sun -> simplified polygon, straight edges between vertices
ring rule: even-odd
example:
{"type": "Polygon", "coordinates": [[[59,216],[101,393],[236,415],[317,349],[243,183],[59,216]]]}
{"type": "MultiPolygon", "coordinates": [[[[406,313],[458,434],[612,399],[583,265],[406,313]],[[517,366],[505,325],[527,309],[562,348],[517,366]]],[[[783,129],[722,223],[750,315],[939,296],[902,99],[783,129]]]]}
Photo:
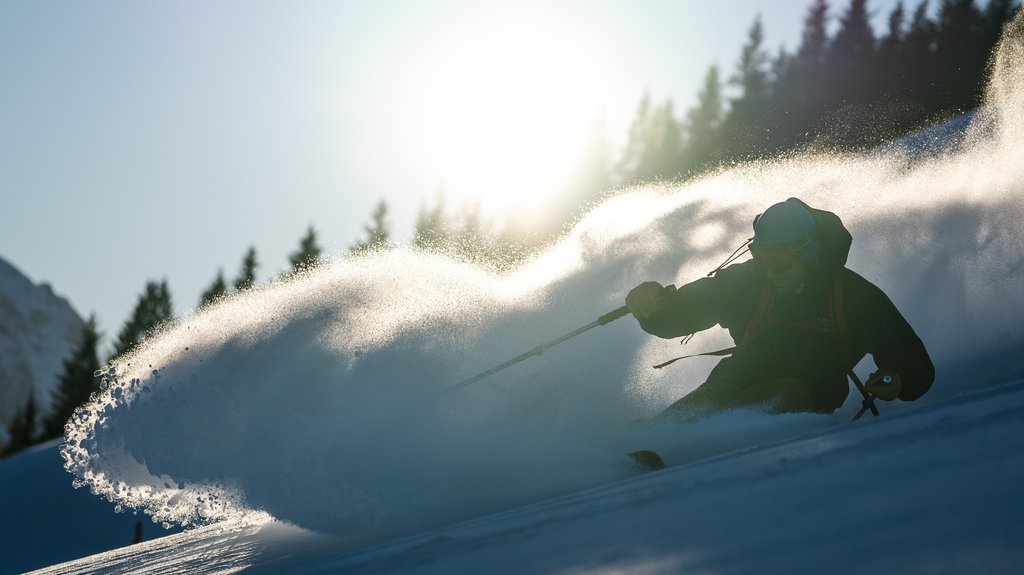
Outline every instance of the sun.
{"type": "Polygon", "coordinates": [[[469,16],[444,31],[423,61],[427,68],[421,97],[425,97],[424,113],[430,116],[432,149],[443,180],[446,195],[452,203],[476,202],[485,213],[525,215],[542,212],[570,176],[602,113],[603,100],[600,55],[595,53],[596,42],[576,28],[526,12],[469,16]]]}

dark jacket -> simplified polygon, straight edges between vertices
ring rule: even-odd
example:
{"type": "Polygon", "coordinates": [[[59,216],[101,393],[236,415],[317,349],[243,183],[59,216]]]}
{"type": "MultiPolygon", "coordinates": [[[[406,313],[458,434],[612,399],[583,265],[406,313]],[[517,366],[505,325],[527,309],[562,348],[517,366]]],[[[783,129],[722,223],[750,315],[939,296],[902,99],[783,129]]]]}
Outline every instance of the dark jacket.
{"type": "Polygon", "coordinates": [[[713,277],[701,279],[678,288],[665,288],[659,312],[640,321],[641,328],[663,339],[684,336],[718,325],[728,329],[738,348],[731,358],[724,359],[713,371],[706,384],[741,390],[751,385],[786,377],[797,378],[808,386],[816,411],[831,411],[841,406],[850,391],[845,374],[867,354],[871,354],[878,367],[895,370],[902,378],[901,400],[914,400],[926,392],[934,381],[934,366],[922,342],[891,301],[880,289],[856,273],[844,267],[833,271],[810,269],[804,290],[798,293],[772,296],[766,311],[757,314],[763,299],[773,291],[763,266],[752,260],[724,268],[713,277]],[[842,301],[847,328],[848,346],[841,346],[829,302],[837,273],[842,283],[842,301]],[[754,330],[751,321],[760,314],[764,320],[754,330]]]}

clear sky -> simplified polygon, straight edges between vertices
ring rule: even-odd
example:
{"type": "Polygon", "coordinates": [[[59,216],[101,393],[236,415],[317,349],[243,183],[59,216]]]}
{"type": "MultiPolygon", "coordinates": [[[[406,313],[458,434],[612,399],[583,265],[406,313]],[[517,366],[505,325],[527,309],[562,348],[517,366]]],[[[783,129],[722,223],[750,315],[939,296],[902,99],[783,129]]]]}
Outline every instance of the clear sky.
{"type": "MultiPolygon", "coordinates": [[[[613,145],[620,141],[644,91],[659,103],[671,98],[680,113],[692,104],[708,66],[717,63],[728,77],[755,15],[762,14],[769,49],[796,48],[809,0],[733,0],[713,2],[655,0],[473,1],[415,1],[99,0],[87,2],[6,0],[0,3],[0,254],[36,282],[48,282],[84,316],[95,311],[108,338],[116,335],[148,279],[168,279],[179,315],[193,308],[220,268],[231,281],[248,246],[258,249],[261,280],[287,270],[289,254],[312,224],[329,254],[342,254],[362,233],[377,200],[388,200],[396,240],[408,241],[418,208],[443,184],[455,200],[481,196],[493,209],[536,209],[548,181],[570,162],[595,119],[604,116],[613,145]]],[[[879,31],[896,0],[874,0],[868,3],[879,31]]],[[[832,1],[834,21],[846,4],[832,1]]]]}

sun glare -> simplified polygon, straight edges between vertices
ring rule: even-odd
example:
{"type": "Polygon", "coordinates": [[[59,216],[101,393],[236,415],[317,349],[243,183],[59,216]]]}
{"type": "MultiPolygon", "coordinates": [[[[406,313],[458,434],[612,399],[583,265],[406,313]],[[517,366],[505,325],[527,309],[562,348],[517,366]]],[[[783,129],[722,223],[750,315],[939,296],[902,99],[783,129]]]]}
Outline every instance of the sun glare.
{"type": "Polygon", "coordinates": [[[577,164],[586,143],[602,113],[602,87],[596,43],[571,27],[564,28],[524,13],[512,15],[506,13],[460,21],[445,37],[436,38],[423,71],[435,154],[448,200],[454,203],[478,202],[484,213],[528,215],[540,213],[577,164]]]}

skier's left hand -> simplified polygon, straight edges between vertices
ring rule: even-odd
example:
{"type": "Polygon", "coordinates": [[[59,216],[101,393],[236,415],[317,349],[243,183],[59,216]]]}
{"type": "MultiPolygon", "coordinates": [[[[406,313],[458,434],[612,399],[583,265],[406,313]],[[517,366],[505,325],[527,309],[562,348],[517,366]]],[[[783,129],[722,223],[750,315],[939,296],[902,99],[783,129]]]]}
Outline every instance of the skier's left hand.
{"type": "Polygon", "coordinates": [[[902,388],[901,378],[895,371],[887,369],[880,369],[870,376],[864,387],[867,392],[880,399],[887,401],[891,401],[897,398],[902,388]]]}

